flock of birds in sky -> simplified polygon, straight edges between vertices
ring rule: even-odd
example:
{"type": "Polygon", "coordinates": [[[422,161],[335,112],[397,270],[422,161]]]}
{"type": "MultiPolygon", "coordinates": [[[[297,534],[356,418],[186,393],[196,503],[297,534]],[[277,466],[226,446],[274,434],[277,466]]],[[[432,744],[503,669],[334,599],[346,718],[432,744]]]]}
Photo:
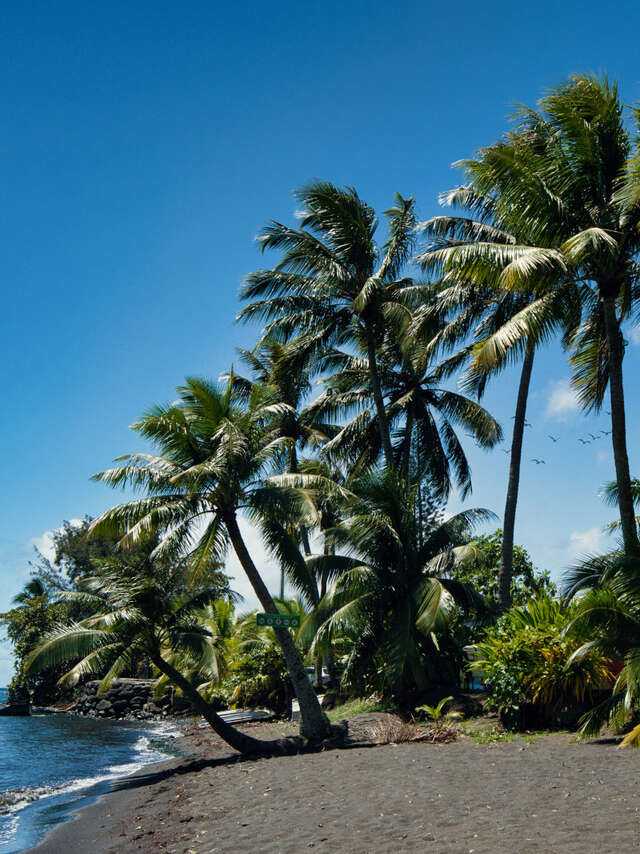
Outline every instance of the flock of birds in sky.
{"type": "MultiPolygon", "coordinates": [[[[595,434],[591,432],[587,433],[585,437],[577,437],[577,441],[584,446],[591,444],[596,441],[611,435],[611,430],[600,430],[595,434]]],[[[537,465],[542,465],[546,464],[546,460],[539,457],[530,458],[531,462],[537,465]]],[[[559,441],[561,437],[550,434],[546,434],[548,439],[552,441],[554,445],[559,441]]],[[[506,455],[511,455],[511,448],[501,448],[502,452],[506,455]]],[[[467,433],[466,435],[474,439],[474,444],[478,447],[482,447],[476,440],[472,434],[467,433]]],[[[534,426],[531,423],[525,420],[524,424],[525,428],[531,428],[534,426]]],[[[611,414],[608,410],[607,415],[611,414]]],[[[513,415],[512,420],[516,417],[513,415]]]]}

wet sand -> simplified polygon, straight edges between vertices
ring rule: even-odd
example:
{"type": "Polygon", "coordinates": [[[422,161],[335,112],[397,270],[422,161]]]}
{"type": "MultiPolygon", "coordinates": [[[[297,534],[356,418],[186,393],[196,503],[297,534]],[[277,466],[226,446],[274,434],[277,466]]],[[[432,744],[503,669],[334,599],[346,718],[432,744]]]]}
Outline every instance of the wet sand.
{"type": "MultiPolygon", "coordinates": [[[[420,743],[364,747],[272,759],[242,760],[202,730],[195,730],[183,741],[192,756],[157,764],[128,779],[122,787],[79,812],[77,819],[55,828],[31,854],[116,854],[134,852],[189,854],[264,852],[291,854],[305,850],[359,854],[418,852],[433,854],[620,854],[640,850],[640,751],[618,751],[612,743],[574,743],[569,735],[559,734],[480,746],[467,737],[446,746],[420,743]]],[[[282,735],[286,727],[274,724],[253,727],[262,738],[282,735]]]]}

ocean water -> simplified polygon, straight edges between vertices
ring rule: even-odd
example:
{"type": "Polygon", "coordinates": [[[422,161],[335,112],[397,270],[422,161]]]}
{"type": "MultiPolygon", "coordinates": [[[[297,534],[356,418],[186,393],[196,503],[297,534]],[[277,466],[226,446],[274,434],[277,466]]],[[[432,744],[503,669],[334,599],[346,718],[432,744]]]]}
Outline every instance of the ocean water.
{"type": "MultiPolygon", "coordinates": [[[[74,811],[108,791],[113,780],[132,773],[148,763],[160,760],[176,753],[172,743],[180,731],[171,723],[127,722],[78,717],[65,714],[46,714],[27,717],[0,717],[0,854],[13,854],[35,845],[53,825],[71,818],[74,811]]],[[[6,690],[0,688],[0,704],[6,699],[6,690]]]]}

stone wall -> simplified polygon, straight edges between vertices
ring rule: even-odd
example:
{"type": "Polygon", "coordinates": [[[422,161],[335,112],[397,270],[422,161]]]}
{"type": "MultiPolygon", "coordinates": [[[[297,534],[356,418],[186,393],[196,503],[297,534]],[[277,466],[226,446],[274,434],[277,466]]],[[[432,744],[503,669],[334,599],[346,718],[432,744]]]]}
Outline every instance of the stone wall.
{"type": "Polygon", "coordinates": [[[147,720],[172,715],[189,713],[190,705],[179,697],[172,697],[173,692],[170,688],[163,696],[154,699],[152,695],[154,680],[120,679],[114,681],[111,687],[103,694],[98,694],[100,682],[96,680],[85,683],[76,703],[74,711],[78,714],[94,717],[147,720]]]}

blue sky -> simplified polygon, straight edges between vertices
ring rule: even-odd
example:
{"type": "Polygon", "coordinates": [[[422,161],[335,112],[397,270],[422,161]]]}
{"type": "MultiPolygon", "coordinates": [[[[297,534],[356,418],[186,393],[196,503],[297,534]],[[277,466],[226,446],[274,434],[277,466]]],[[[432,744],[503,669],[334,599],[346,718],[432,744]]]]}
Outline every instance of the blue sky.
{"type": "MultiPolygon", "coordinates": [[[[108,3],[5,3],[2,8],[0,75],[5,127],[1,140],[3,300],[0,327],[3,373],[0,520],[0,610],[25,583],[34,542],[46,547],[46,533],[68,519],[101,512],[118,497],[87,479],[121,453],[141,447],[127,427],[148,404],[172,399],[172,390],[186,374],[219,375],[231,363],[236,345],[251,346],[256,330],[233,325],[241,277],[261,264],[253,238],[268,218],[293,219],[292,189],[314,177],[351,184],[380,211],[389,205],[395,192],[415,195],[423,218],[437,213],[437,193],[457,183],[451,163],[501,135],[514,102],[533,103],[542,92],[574,71],[605,71],[619,79],[627,103],[640,98],[637,40],[640,11],[628,3],[622,19],[592,2],[457,4],[341,0],[319,4],[108,3]]],[[[543,456],[546,466],[524,465],[517,535],[539,564],[557,574],[579,553],[602,546],[600,528],[612,515],[596,497],[601,484],[612,476],[611,455],[604,440],[582,447],[576,437],[606,426],[606,418],[586,419],[574,409],[563,355],[551,345],[535,366],[526,457],[543,456]],[[561,437],[554,446],[546,433],[561,437]]],[[[471,502],[502,512],[506,479],[506,454],[483,454],[470,446],[475,488],[471,502]]],[[[631,344],[626,361],[631,463],[638,459],[636,374],[640,347],[631,344]]],[[[513,375],[506,373],[490,389],[485,402],[509,430],[515,395],[513,375]]],[[[9,648],[0,644],[0,685],[9,674],[9,648]]]]}

